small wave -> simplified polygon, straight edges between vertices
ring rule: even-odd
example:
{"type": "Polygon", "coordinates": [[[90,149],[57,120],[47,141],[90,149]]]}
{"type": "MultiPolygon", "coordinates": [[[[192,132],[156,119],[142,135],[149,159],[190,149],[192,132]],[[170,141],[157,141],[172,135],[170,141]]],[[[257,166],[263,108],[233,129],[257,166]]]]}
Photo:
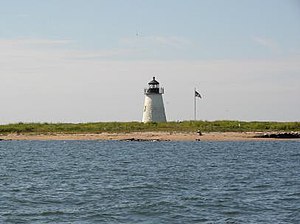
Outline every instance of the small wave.
{"type": "Polygon", "coordinates": [[[58,211],[44,211],[39,214],[42,216],[52,216],[53,214],[53,216],[57,215],[61,215],[68,214],[62,211],[56,210],[58,211]]]}

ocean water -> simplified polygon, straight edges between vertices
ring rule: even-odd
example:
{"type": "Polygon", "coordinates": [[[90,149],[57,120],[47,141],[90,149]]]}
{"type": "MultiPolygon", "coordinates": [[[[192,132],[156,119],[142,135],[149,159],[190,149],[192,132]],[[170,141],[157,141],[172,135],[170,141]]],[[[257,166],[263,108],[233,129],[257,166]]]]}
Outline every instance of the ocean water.
{"type": "Polygon", "coordinates": [[[232,142],[129,142],[107,141],[2,141],[0,145],[0,223],[148,223],[300,223],[300,141],[232,142]]]}

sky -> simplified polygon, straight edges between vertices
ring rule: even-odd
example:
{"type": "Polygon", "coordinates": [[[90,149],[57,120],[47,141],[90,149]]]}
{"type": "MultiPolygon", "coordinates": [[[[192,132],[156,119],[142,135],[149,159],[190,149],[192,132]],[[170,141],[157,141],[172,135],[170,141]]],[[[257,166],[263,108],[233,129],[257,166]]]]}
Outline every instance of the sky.
{"type": "Polygon", "coordinates": [[[165,90],[163,97],[168,121],[193,120],[194,87],[202,94],[202,99],[197,99],[197,119],[202,120],[285,121],[300,121],[300,0],[152,0],[25,0],[0,0],[0,124],[23,122],[66,122],[141,121],[144,101],[143,91],[154,75],[165,90]]]}

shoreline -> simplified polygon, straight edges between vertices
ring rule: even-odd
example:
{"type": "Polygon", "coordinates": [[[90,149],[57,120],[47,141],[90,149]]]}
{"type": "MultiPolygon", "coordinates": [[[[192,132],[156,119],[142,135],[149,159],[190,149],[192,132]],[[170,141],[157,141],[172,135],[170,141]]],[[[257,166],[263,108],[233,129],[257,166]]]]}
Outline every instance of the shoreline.
{"type": "Polygon", "coordinates": [[[265,134],[262,132],[212,132],[204,133],[200,136],[196,133],[186,132],[134,132],[130,133],[105,133],[95,134],[91,133],[77,134],[52,133],[42,134],[14,134],[0,135],[0,139],[5,141],[6,140],[67,140],[100,140],[104,141],[108,140],[125,141],[284,141],[291,141],[300,140],[299,138],[290,139],[276,138],[267,138],[257,137],[265,134]]]}

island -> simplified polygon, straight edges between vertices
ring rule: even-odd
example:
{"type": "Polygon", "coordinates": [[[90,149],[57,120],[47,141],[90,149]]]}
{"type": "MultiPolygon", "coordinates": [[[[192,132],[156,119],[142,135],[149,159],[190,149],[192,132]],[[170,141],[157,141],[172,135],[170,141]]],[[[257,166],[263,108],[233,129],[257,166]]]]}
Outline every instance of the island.
{"type": "Polygon", "coordinates": [[[0,139],[3,140],[106,140],[129,141],[259,141],[300,139],[300,122],[265,122],[253,121],[249,122],[245,121],[228,121],[188,121],[166,122],[153,122],[149,123],[135,122],[106,122],[84,123],[21,123],[0,125],[0,139]]]}

